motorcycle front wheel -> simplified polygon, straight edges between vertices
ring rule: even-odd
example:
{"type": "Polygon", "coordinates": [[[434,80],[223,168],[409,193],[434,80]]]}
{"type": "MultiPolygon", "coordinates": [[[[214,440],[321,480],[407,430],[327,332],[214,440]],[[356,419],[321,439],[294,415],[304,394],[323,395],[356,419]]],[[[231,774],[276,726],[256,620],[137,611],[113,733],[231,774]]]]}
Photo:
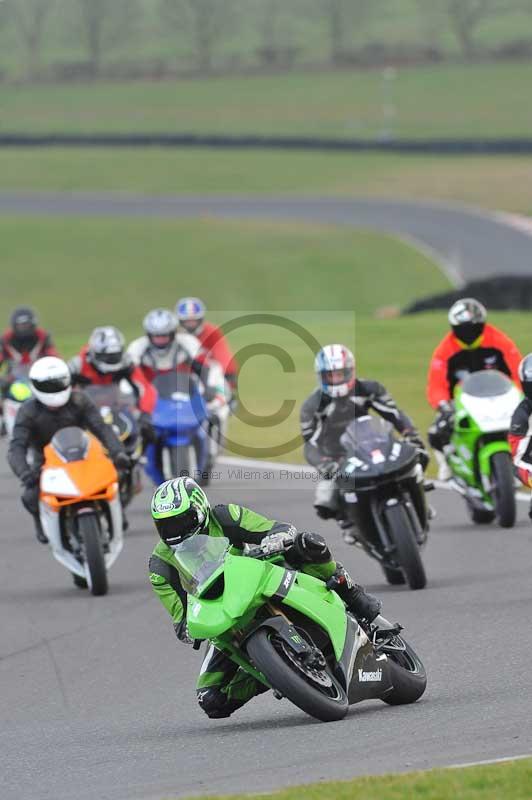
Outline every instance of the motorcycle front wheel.
{"type": "Polygon", "coordinates": [[[404,574],[410,588],[414,590],[423,589],[426,585],[426,575],[420,552],[408,514],[403,505],[398,502],[394,505],[386,506],[384,512],[388,530],[391,541],[395,547],[396,559],[404,574]]]}
{"type": "Polygon", "coordinates": [[[100,523],[97,516],[91,513],[89,514],[80,514],[77,518],[78,530],[83,543],[87,573],[87,582],[89,589],[94,596],[101,596],[106,594],[108,590],[108,582],[107,573],[101,539],[100,523]]]}
{"type": "Polygon", "coordinates": [[[491,465],[493,484],[493,493],[496,516],[501,527],[506,528],[510,528],[515,525],[516,517],[516,507],[513,468],[511,457],[508,452],[496,452],[491,458],[491,465]]]}
{"type": "Polygon", "coordinates": [[[271,686],[304,712],[324,722],[337,721],[344,718],[347,713],[349,704],[346,692],[328,669],[318,670],[305,668],[303,664],[298,662],[296,655],[275,631],[261,628],[248,640],[246,647],[247,653],[257,669],[265,676],[271,686]]]}

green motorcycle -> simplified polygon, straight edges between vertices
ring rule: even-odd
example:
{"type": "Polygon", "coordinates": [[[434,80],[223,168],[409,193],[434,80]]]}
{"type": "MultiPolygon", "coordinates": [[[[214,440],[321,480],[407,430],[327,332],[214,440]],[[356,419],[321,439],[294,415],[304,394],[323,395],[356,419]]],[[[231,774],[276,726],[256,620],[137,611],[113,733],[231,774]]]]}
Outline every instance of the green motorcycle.
{"type": "Polygon", "coordinates": [[[508,528],[515,524],[516,510],[513,463],[507,436],[510,427],[512,414],[521,399],[520,392],[506,375],[494,370],[470,373],[456,388],[454,393],[455,413],[450,445],[445,450],[445,456],[453,474],[451,484],[465,499],[472,521],[479,524],[492,522],[496,517],[501,527],[508,528]]]}
{"type": "Polygon", "coordinates": [[[306,713],[322,721],[340,720],[346,715],[349,705],[368,699],[380,699],[391,705],[415,702],[426,689],[426,674],[422,662],[400,634],[400,625],[384,630],[371,627],[364,629],[346,609],[343,601],[320,580],[286,566],[282,553],[264,553],[260,546],[246,546],[245,555],[231,547],[229,539],[196,534],[174,548],[182,585],[188,594],[187,617],[188,631],[198,649],[201,640],[207,640],[260,682],[272,689],[277,697],[285,697],[306,713]]]}

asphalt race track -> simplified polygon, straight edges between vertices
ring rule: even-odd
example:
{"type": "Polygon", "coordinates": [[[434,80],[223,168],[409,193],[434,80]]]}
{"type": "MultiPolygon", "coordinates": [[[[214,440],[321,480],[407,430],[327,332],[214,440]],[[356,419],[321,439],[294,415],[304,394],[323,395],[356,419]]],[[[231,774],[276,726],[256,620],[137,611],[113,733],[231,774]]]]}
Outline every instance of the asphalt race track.
{"type": "Polygon", "coordinates": [[[346,720],[332,724],[317,723],[288,703],[264,694],[227,720],[209,721],[196,705],[194,687],[201,656],[175,639],[170,621],[147,581],[147,560],[156,539],[147,512],[149,491],[138,497],[130,514],[132,524],[123,553],[110,573],[111,594],[97,599],[72,586],[69,575],[34,538],[29,517],[19,508],[17,483],[9,473],[1,449],[0,458],[0,495],[2,503],[2,530],[0,678],[1,716],[0,723],[0,797],[4,800],[123,800],[233,791],[260,791],[295,783],[488,759],[532,751],[530,672],[532,589],[530,579],[532,528],[521,502],[517,528],[507,532],[492,526],[477,530],[466,522],[462,503],[447,491],[435,492],[434,502],[439,512],[425,554],[430,586],[420,593],[384,585],[378,566],[359,551],[341,544],[334,524],[317,521],[311,508],[312,483],[298,478],[229,475],[226,467],[210,493],[215,502],[233,500],[327,534],[336,554],[356,577],[384,599],[386,615],[402,622],[426,664],[430,682],[425,697],[416,705],[392,708],[375,701],[352,707],[346,720]]]}
{"type": "Polygon", "coordinates": [[[376,229],[402,236],[427,249],[455,283],[487,277],[505,272],[509,275],[529,275],[532,250],[532,232],[511,217],[443,203],[417,202],[371,199],[242,196],[156,196],[103,193],[72,193],[62,192],[22,193],[0,192],[0,215],[22,215],[83,216],[197,217],[203,215],[223,218],[295,220],[346,225],[376,229]]]}
{"type": "MultiPolygon", "coordinates": [[[[289,476],[240,475],[224,466],[210,493],[214,502],[234,501],[328,535],[336,555],[359,580],[384,599],[384,614],[400,621],[428,668],[429,686],[423,699],[415,705],[393,708],[376,701],[353,707],[345,721],[327,725],[314,721],[289,704],[265,693],[228,720],[209,721],[196,705],[194,687],[202,656],[176,641],[168,616],[153,594],[147,579],[147,561],[156,538],[147,512],[149,489],[137,498],[130,513],[131,526],[122,555],[110,573],[110,595],[99,599],[73,587],[69,575],[34,538],[31,521],[18,502],[18,484],[7,469],[4,444],[0,445],[0,500],[2,507],[0,582],[0,797],[4,800],[155,800],[180,795],[265,790],[291,784],[374,773],[425,768],[532,752],[532,695],[530,691],[532,526],[520,502],[518,525],[508,532],[493,525],[478,529],[467,522],[461,499],[440,490],[431,499],[438,511],[424,556],[430,583],[422,592],[385,586],[378,566],[357,550],[343,545],[334,524],[317,521],[311,508],[313,482],[289,476]]],[[[5,195],[0,195],[0,214],[117,214],[291,218],[376,227],[416,238],[469,278],[501,271],[524,273],[532,262],[532,239],[527,234],[477,212],[444,207],[375,201],[268,199],[110,197],[106,195],[5,195]]]]}

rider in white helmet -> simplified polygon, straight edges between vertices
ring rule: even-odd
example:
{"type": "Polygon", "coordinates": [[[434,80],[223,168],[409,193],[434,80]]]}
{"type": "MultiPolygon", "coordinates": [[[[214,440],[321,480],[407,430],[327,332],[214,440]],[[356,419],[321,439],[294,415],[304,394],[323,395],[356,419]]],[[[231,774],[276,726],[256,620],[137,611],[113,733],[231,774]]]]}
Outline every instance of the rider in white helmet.
{"type": "Polygon", "coordinates": [[[72,389],[70,372],[66,363],[57,357],[50,356],[39,359],[31,368],[29,376],[33,397],[24,402],[18,412],[8,453],[8,461],[12,470],[25,487],[21,499],[24,506],[34,517],[37,539],[45,544],[47,540],[41,526],[39,515],[39,492],[40,472],[43,462],[43,449],[60,429],[73,426],[88,430],[98,438],[107,450],[116,467],[120,470],[128,468],[130,461],[112,428],[104,422],[96,406],[82,393],[72,389]],[[27,462],[30,450],[33,455],[32,463],[27,462]]]}
{"type": "MultiPolygon", "coordinates": [[[[314,507],[321,518],[338,518],[340,512],[335,478],[344,451],[339,439],[354,418],[368,414],[370,408],[393,425],[402,436],[409,439],[422,451],[424,463],[429,462],[423,443],[410,418],[400,410],[384,386],[376,381],[363,380],[356,377],[354,355],[348,348],[340,344],[324,346],[316,356],[314,366],[319,386],[307,399],[301,408],[300,419],[302,436],[305,442],[305,456],[309,464],[316,467],[321,478],[317,485],[314,507]]],[[[344,540],[350,545],[356,542],[356,532],[352,526],[343,527],[344,540]]]]}
{"type": "MultiPolygon", "coordinates": [[[[159,308],[149,312],[144,319],[143,324],[145,335],[132,342],[127,352],[142,370],[149,381],[153,381],[157,374],[174,371],[191,371],[199,377],[204,389],[207,406],[212,422],[219,421],[219,426],[222,430],[229,414],[229,408],[226,397],[223,371],[220,365],[209,359],[202,350],[201,342],[192,334],[179,330],[177,317],[168,309],[159,308]]],[[[211,461],[215,457],[218,447],[217,438],[210,436],[210,451],[211,461]]]]}

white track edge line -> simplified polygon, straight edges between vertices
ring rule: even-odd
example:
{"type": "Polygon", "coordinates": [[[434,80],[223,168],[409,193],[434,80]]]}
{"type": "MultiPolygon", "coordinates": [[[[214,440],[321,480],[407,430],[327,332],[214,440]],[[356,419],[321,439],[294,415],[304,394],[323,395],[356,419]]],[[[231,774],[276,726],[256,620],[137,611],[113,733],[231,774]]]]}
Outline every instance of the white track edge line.
{"type": "MultiPolygon", "coordinates": [[[[314,468],[309,465],[305,465],[271,461],[256,459],[251,459],[228,456],[222,456],[218,459],[218,463],[229,466],[239,466],[280,472],[285,471],[291,472],[294,474],[302,475],[307,472],[315,472],[314,468]]],[[[433,482],[436,488],[448,491],[454,491],[448,482],[435,480],[433,482]]],[[[516,498],[523,502],[528,502],[531,496],[523,492],[516,492],[516,498]]]]}
{"type": "Polygon", "coordinates": [[[446,769],[458,769],[489,765],[521,760],[532,758],[532,754],[520,754],[518,755],[508,756],[497,758],[449,765],[446,769]]]}

